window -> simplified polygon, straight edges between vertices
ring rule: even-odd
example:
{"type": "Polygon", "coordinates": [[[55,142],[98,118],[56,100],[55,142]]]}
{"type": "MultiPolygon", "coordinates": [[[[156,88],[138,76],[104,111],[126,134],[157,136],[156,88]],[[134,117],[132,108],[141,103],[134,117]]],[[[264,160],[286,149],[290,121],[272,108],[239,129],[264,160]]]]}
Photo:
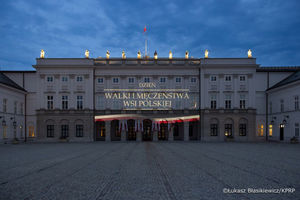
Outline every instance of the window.
{"type": "Polygon", "coordinates": [[[214,75],[213,75],[211,76],[210,77],[210,81],[215,82],[217,79],[218,78],[214,75]]]}
{"type": "Polygon", "coordinates": [[[239,77],[241,82],[243,82],[247,79],[246,78],[245,76],[241,76],[239,77]]]}
{"type": "Polygon", "coordinates": [[[29,128],[29,137],[35,137],[34,126],[29,126],[28,130],[29,128]]]}
{"type": "Polygon", "coordinates": [[[270,102],[269,105],[269,111],[271,115],[272,113],[272,102],[270,102]]]}
{"type": "Polygon", "coordinates": [[[113,83],[119,83],[119,78],[115,77],[113,79],[113,83]]]}
{"type": "Polygon", "coordinates": [[[23,115],[23,103],[20,103],[20,114],[23,115]]]}
{"type": "Polygon", "coordinates": [[[273,136],[273,125],[271,123],[269,126],[269,136],[273,136]]]}
{"type": "Polygon", "coordinates": [[[181,81],[181,77],[176,77],[175,80],[176,83],[180,83],[181,81]]]}
{"type": "Polygon", "coordinates": [[[83,125],[76,125],[76,137],[83,137],[83,125]]]}
{"type": "Polygon", "coordinates": [[[146,83],[150,82],[150,77],[145,77],[144,80],[145,84],[146,83]]]}
{"type": "Polygon", "coordinates": [[[211,95],[211,109],[216,109],[217,102],[216,99],[216,95],[211,95]]]}
{"type": "Polygon", "coordinates": [[[17,101],[15,101],[14,104],[14,114],[17,114],[17,101]]]}
{"type": "Polygon", "coordinates": [[[76,79],[77,82],[82,82],[83,81],[83,77],[81,76],[77,76],[76,79]]]}
{"type": "Polygon", "coordinates": [[[230,75],[226,75],[225,77],[225,81],[230,82],[231,80],[231,76],[230,75]]]}
{"type": "Polygon", "coordinates": [[[231,109],[231,95],[225,95],[225,109],[231,109]]]}
{"type": "Polygon", "coordinates": [[[104,83],[104,79],[103,78],[99,78],[98,77],[97,82],[101,84],[104,83]]]}
{"type": "Polygon", "coordinates": [[[246,125],[247,124],[239,124],[239,135],[242,136],[246,136],[246,130],[247,132],[246,125]]]}
{"type": "Polygon", "coordinates": [[[210,135],[213,136],[218,136],[218,124],[210,124],[210,135]]]}
{"type": "Polygon", "coordinates": [[[192,77],[191,79],[191,83],[196,83],[197,79],[196,77],[192,77]]]}
{"type": "Polygon", "coordinates": [[[165,83],[166,81],[166,77],[160,77],[160,81],[161,83],[165,83]]]}
{"type": "Polygon", "coordinates": [[[232,124],[225,124],[225,133],[224,131],[225,136],[230,137],[232,137],[232,124]]]}
{"type": "Polygon", "coordinates": [[[53,76],[48,76],[47,78],[47,82],[53,82],[53,76]]]}
{"type": "Polygon", "coordinates": [[[83,108],[83,96],[77,96],[77,108],[78,110],[82,110],[83,108]]]}
{"type": "Polygon", "coordinates": [[[54,125],[47,125],[47,137],[54,137],[54,125]]]}
{"type": "Polygon", "coordinates": [[[263,136],[264,134],[264,125],[262,124],[261,123],[258,127],[258,136],[263,136]]]}
{"type": "Polygon", "coordinates": [[[66,76],[62,76],[62,82],[67,82],[68,81],[68,77],[66,76]]]}
{"type": "Polygon", "coordinates": [[[134,77],[129,77],[128,80],[129,83],[134,83],[135,80],[134,77]]]}
{"type": "Polygon", "coordinates": [[[62,96],[62,109],[66,110],[67,108],[68,110],[68,96],[62,96]]]}
{"type": "Polygon", "coordinates": [[[246,104],[245,95],[240,95],[240,109],[245,109],[246,108],[246,104]]]}
{"type": "Polygon", "coordinates": [[[295,123],[295,137],[299,137],[299,123],[295,123]]]}
{"type": "Polygon", "coordinates": [[[284,100],[282,98],[280,101],[280,111],[283,112],[284,112],[284,100]]]}
{"type": "Polygon", "coordinates": [[[61,138],[65,138],[69,136],[69,126],[67,125],[61,125],[61,138]]]}
{"type": "Polygon", "coordinates": [[[53,109],[53,96],[47,96],[47,108],[48,110],[53,109]]]}
{"type": "Polygon", "coordinates": [[[7,99],[3,99],[3,112],[6,113],[7,111],[7,99]]]}
{"type": "Polygon", "coordinates": [[[299,96],[295,96],[295,110],[299,110],[299,96]]]}

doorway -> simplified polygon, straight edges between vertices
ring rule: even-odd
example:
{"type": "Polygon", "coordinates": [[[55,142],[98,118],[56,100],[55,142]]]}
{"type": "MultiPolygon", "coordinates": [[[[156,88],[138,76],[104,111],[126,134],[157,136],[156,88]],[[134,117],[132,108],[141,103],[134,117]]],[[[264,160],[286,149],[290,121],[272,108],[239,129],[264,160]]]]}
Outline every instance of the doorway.
{"type": "Polygon", "coordinates": [[[281,141],[284,140],[284,124],[280,124],[280,139],[281,141]]]}
{"type": "Polygon", "coordinates": [[[127,119],[128,128],[127,139],[131,141],[135,141],[136,139],[135,124],[135,120],[131,119],[129,119],[128,121],[127,119]]]}
{"type": "Polygon", "coordinates": [[[152,121],[150,119],[147,119],[143,120],[143,135],[142,137],[143,141],[152,141],[152,121]]]}

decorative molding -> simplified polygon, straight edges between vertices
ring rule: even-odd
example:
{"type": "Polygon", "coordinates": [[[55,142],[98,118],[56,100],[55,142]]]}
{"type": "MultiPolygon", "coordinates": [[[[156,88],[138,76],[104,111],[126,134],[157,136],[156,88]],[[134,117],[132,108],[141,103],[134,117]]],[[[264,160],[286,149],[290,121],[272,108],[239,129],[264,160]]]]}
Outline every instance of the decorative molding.
{"type": "Polygon", "coordinates": [[[54,74],[54,78],[57,79],[59,79],[60,75],[61,74],[54,74]]]}
{"type": "Polygon", "coordinates": [[[84,78],[87,79],[89,78],[89,74],[84,74],[84,78]]]}
{"type": "Polygon", "coordinates": [[[44,74],[40,74],[40,78],[43,79],[44,79],[46,75],[44,74]]]}

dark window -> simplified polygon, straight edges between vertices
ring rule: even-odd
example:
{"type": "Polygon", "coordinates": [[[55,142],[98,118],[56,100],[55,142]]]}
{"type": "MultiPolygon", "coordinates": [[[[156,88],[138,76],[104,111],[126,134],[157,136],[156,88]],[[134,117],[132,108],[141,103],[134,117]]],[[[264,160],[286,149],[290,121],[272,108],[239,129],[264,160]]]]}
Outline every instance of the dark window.
{"type": "Polygon", "coordinates": [[[295,110],[299,110],[299,96],[295,96],[295,110]]]}
{"type": "Polygon", "coordinates": [[[227,109],[231,109],[231,100],[225,100],[225,108],[227,109]]]}
{"type": "Polygon", "coordinates": [[[54,137],[54,125],[47,125],[47,137],[54,137]]]}
{"type": "Polygon", "coordinates": [[[213,136],[217,136],[218,134],[218,124],[211,124],[210,127],[210,135],[213,136]]]}
{"type": "Polygon", "coordinates": [[[76,125],[76,137],[83,137],[83,125],[76,125]]]}
{"type": "Polygon", "coordinates": [[[53,96],[47,96],[47,108],[48,110],[53,109],[53,96]]]}
{"type": "Polygon", "coordinates": [[[225,136],[230,137],[232,136],[232,124],[225,124],[225,134],[224,132],[225,136]]]}
{"type": "Polygon", "coordinates": [[[150,82],[150,78],[149,77],[145,77],[144,79],[144,83],[145,82],[149,83],[150,82]]]}
{"type": "Polygon", "coordinates": [[[105,79],[101,78],[96,79],[98,80],[98,83],[103,83],[105,81],[103,80],[105,79]]]}
{"type": "Polygon", "coordinates": [[[225,76],[225,81],[231,81],[231,76],[225,76]]]}
{"type": "Polygon", "coordinates": [[[69,126],[67,125],[61,125],[61,137],[64,138],[68,137],[69,135],[69,126]]]}
{"type": "Polygon", "coordinates": [[[83,96],[77,96],[77,108],[78,110],[82,110],[83,108],[83,96]]]}
{"type": "Polygon", "coordinates": [[[247,124],[239,124],[239,135],[242,136],[246,136],[246,130],[247,132],[246,125],[247,124]]]}
{"type": "Polygon", "coordinates": [[[211,76],[210,79],[213,83],[214,82],[217,80],[217,77],[215,76],[211,76]]]}
{"type": "Polygon", "coordinates": [[[240,81],[245,81],[246,79],[246,77],[244,76],[240,76],[240,81]]]}
{"type": "Polygon", "coordinates": [[[245,100],[240,100],[240,109],[245,109],[246,108],[246,104],[245,100]]]}
{"type": "Polygon", "coordinates": [[[66,110],[67,108],[68,110],[68,96],[62,96],[62,109],[66,110]]]}
{"type": "Polygon", "coordinates": [[[216,109],[216,100],[211,100],[211,109],[216,109]]]}

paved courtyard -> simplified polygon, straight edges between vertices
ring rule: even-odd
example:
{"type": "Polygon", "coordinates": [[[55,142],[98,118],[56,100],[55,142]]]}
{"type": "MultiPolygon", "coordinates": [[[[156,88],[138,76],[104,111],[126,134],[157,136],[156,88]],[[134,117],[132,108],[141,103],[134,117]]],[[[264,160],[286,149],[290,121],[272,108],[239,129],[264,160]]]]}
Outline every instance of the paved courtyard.
{"type": "Polygon", "coordinates": [[[52,199],[74,200],[79,199],[119,199],[132,200],[153,199],[157,200],[162,199],[213,199],[217,200],[222,199],[270,199],[274,200],[281,199],[300,199],[300,145],[272,143],[204,143],[182,142],[167,143],[151,142],[114,143],[97,142],[93,143],[71,143],[0,145],[0,199],[11,200],[52,199]],[[273,189],[272,193],[248,194],[248,188],[259,189],[273,189]]]}

